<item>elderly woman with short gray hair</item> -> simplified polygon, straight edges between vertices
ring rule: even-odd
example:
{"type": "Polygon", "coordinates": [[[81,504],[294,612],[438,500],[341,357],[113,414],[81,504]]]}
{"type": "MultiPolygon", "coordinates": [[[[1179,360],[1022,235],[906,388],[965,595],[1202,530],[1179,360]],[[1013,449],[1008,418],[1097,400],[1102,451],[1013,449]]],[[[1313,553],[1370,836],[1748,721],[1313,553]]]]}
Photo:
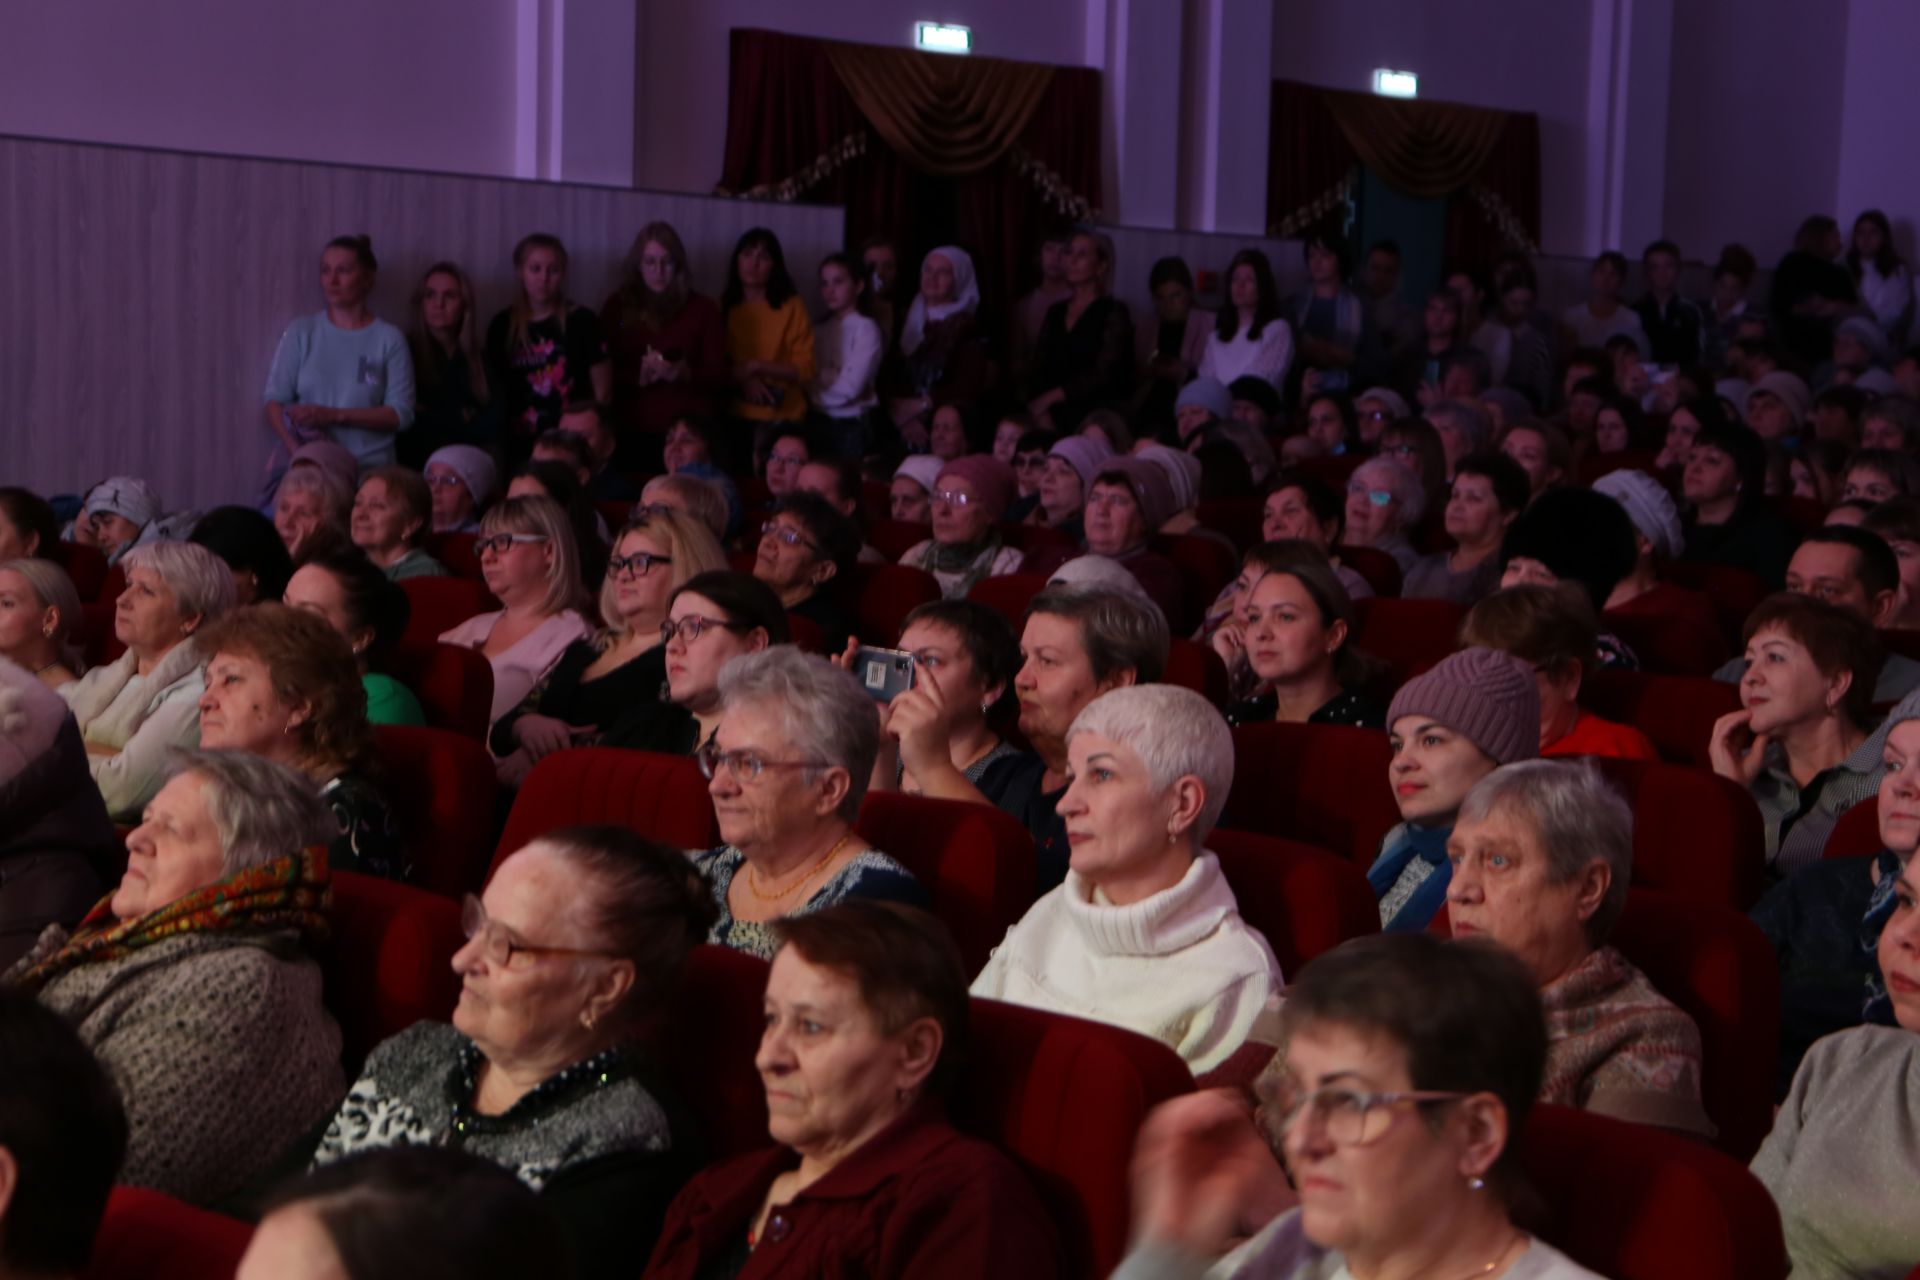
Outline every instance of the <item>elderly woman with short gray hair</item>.
{"type": "Polygon", "coordinates": [[[1389,553],[1405,574],[1420,559],[1407,534],[1426,511],[1427,500],[1421,479],[1411,468],[1389,457],[1376,457],[1361,464],[1350,476],[1347,491],[1344,544],[1369,547],[1389,553]]]}
{"type": "Polygon", "coordinates": [[[128,866],[119,886],[70,932],[54,925],[5,977],[63,1016],[119,1081],[132,1132],[120,1179],[203,1206],[219,1202],[271,1169],[281,1150],[327,1117],[343,1091],[340,1031],[322,1004],[322,979],[307,949],[325,936],[330,879],[323,847],[336,831],[333,815],[307,776],[247,752],[175,752],[178,770],[153,798],[127,842],[128,866]]]}
{"type": "Polygon", "coordinates": [[[203,689],[204,656],[194,638],[198,630],[236,605],[236,590],[231,569],[211,551],[190,542],[158,542],[132,548],[122,560],[128,582],[115,605],[114,632],[127,651],[120,658],[57,690],[71,707],[86,743],[92,774],[113,819],[120,824],[135,821],[167,777],[169,749],[198,745],[197,703],[203,689]]]}
{"type": "Polygon", "coordinates": [[[1152,684],[1118,688],[1092,701],[1075,719],[1066,737],[1070,783],[1056,806],[1072,848],[1065,883],[1042,897],[1010,931],[972,986],[973,994],[1119,1025],[1167,1043],[1198,1075],[1221,1065],[1254,1035],[1284,984],[1268,942],[1240,918],[1234,893],[1205,843],[1225,804],[1234,769],[1233,736],[1218,712],[1200,695],[1176,686],[1152,684]]]}
{"type": "Polygon", "coordinates": [[[1550,1041],[1540,1099],[1697,1135],[1713,1135],[1700,1095],[1701,1045],[1698,1029],[1688,1015],[1655,991],[1645,976],[1606,941],[1625,907],[1632,860],[1632,814],[1593,764],[1538,760],[1506,765],[1479,781],[1463,802],[1446,850],[1452,866],[1447,905],[1454,937],[1489,936],[1524,962],[1541,990],[1550,1041]]]}
{"type": "Polygon", "coordinates": [[[710,883],[719,914],[707,940],[770,959],[779,946],[770,922],[853,898],[892,900],[924,908],[927,893],[904,866],[867,844],[853,828],[878,754],[879,725],[873,702],[853,675],[827,660],[783,645],[729,660],[718,676],[723,718],[698,753],[724,844],[697,857],[697,864],[710,883]]]}

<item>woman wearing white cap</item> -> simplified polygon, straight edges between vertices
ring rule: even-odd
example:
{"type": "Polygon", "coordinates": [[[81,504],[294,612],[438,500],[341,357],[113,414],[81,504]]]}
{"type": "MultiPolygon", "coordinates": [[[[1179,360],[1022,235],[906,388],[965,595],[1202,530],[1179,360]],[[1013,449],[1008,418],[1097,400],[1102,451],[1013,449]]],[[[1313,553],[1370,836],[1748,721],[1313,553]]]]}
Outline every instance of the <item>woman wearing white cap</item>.
{"type": "Polygon", "coordinates": [[[432,525],[434,532],[473,532],[478,530],[480,512],[497,492],[498,474],[493,458],[478,446],[455,444],[442,447],[429,457],[424,474],[431,491],[432,525]]]}
{"type": "Polygon", "coordinates": [[[73,542],[95,546],[106,556],[110,564],[117,564],[129,549],[139,542],[162,513],[161,503],[144,480],[130,476],[118,476],[104,480],[88,491],[81,510],[66,533],[73,542]]]}
{"type": "Polygon", "coordinates": [[[1625,509],[1635,529],[1638,554],[1633,570],[1615,586],[1604,605],[1606,615],[1671,620],[1661,624],[1677,635],[1684,632],[1699,645],[1699,660],[1710,672],[1716,658],[1724,657],[1725,644],[1711,600],[1704,593],[1659,580],[1657,575],[1660,562],[1679,558],[1685,546],[1678,510],[1666,488],[1646,473],[1633,469],[1620,469],[1599,478],[1591,488],[1615,500],[1625,509]]]}
{"type": "Polygon", "coordinates": [[[942,459],[930,454],[917,454],[905,458],[896,469],[889,491],[889,514],[893,520],[909,523],[929,523],[932,495],[941,472],[947,465],[942,459]]]}

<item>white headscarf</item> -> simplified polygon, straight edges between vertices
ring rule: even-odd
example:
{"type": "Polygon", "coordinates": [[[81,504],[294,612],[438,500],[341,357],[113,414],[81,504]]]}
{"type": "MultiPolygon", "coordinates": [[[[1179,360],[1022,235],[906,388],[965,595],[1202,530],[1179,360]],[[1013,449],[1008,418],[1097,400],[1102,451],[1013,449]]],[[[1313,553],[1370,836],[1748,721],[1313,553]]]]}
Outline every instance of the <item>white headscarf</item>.
{"type": "Polygon", "coordinates": [[[925,326],[931,322],[936,323],[960,312],[971,312],[979,306],[980,296],[971,259],[965,251],[955,246],[945,246],[932,250],[927,257],[938,255],[946,258],[952,267],[954,279],[953,301],[929,306],[922,293],[916,293],[902,331],[901,351],[910,356],[923,344],[925,326]]]}

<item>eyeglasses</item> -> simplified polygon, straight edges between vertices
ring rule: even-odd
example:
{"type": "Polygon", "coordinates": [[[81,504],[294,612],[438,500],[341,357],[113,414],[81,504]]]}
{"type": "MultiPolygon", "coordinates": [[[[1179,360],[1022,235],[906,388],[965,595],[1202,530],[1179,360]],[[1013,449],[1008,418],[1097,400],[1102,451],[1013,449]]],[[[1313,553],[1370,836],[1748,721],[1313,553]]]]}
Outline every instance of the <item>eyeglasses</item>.
{"type": "Polygon", "coordinates": [[[709,618],[696,614],[689,614],[677,621],[670,619],[661,623],[660,632],[663,644],[670,643],[677,634],[683,643],[689,644],[699,639],[706,629],[711,627],[739,631],[748,629],[745,624],[719,619],[709,618]]]}
{"type": "Polygon", "coordinates": [[[429,486],[439,488],[446,488],[464,485],[464,481],[456,474],[446,472],[438,473],[427,472],[424,477],[429,486]]]}
{"type": "Polygon", "coordinates": [[[515,954],[522,953],[533,956],[554,955],[612,956],[618,954],[607,950],[533,945],[514,941],[502,926],[490,920],[478,897],[469,893],[463,900],[461,923],[464,935],[469,941],[481,938],[484,957],[492,967],[507,968],[515,954]]]}
{"type": "Polygon", "coordinates": [[[633,576],[645,577],[655,564],[669,565],[673,562],[670,556],[646,552],[637,552],[630,556],[610,556],[608,563],[608,575],[615,578],[626,575],[630,569],[633,576]]]}
{"type": "Polygon", "coordinates": [[[542,543],[548,540],[546,535],[534,534],[499,533],[494,535],[477,538],[474,544],[475,554],[483,554],[490,551],[502,555],[514,545],[542,543]]]}
{"type": "Polygon", "coordinates": [[[768,521],[762,524],[762,536],[772,536],[785,545],[790,546],[804,545],[818,553],[818,546],[797,529],[780,525],[774,521],[768,521]]]}
{"type": "Polygon", "coordinates": [[[936,500],[956,507],[965,508],[973,499],[970,494],[954,490],[936,490],[931,496],[936,500]]]}
{"type": "Polygon", "coordinates": [[[810,459],[805,455],[794,453],[783,454],[776,452],[769,455],[769,464],[778,463],[795,466],[804,466],[810,459]]]}
{"type": "Polygon", "coordinates": [[[636,505],[630,513],[629,522],[636,523],[643,520],[661,516],[677,509],[664,502],[653,502],[636,505]]]}
{"type": "Polygon", "coordinates": [[[1405,442],[1384,447],[1382,452],[1388,455],[1404,457],[1409,457],[1417,455],[1419,451],[1418,446],[1405,442]]]}
{"type": "Polygon", "coordinates": [[[1394,501],[1394,495],[1390,490],[1372,489],[1363,484],[1356,483],[1349,486],[1348,491],[1349,496],[1357,496],[1364,495],[1372,505],[1379,507],[1385,507],[1394,501]]]}
{"type": "Polygon", "coordinates": [[[1376,422],[1388,421],[1392,416],[1390,411],[1385,409],[1366,409],[1359,412],[1359,416],[1362,420],[1376,422]]]}
{"type": "Polygon", "coordinates": [[[724,764],[736,782],[745,784],[756,782],[766,768],[825,768],[824,762],[808,760],[788,761],[767,760],[751,749],[721,750],[711,738],[696,753],[696,759],[703,776],[711,780],[724,764]]]}
{"type": "Polygon", "coordinates": [[[1460,1100],[1469,1095],[1458,1092],[1424,1091],[1368,1092],[1333,1086],[1300,1093],[1284,1083],[1274,1087],[1268,1098],[1271,1111],[1278,1119],[1281,1132],[1289,1129],[1303,1108],[1314,1125],[1340,1146],[1357,1147],[1375,1143],[1389,1131],[1398,1107],[1460,1100]]]}

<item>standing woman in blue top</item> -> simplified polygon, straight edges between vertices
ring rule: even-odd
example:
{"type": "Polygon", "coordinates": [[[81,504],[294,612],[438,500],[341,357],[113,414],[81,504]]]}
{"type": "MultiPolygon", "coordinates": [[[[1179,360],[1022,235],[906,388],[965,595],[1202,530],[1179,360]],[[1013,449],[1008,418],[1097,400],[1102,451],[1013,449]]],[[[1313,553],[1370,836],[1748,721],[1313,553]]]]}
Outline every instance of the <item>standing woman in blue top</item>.
{"type": "Polygon", "coordinates": [[[612,364],[597,314],[572,302],[566,295],[568,253],[558,237],[536,232],[521,239],[512,253],[518,285],[512,305],[494,316],[487,329],[484,351],[489,378],[505,415],[509,465],[516,465],[530,452],[532,439],[542,430],[556,425],[567,403],[583,400],[606,403],[612,387],[612,364]]]}
{"type": "Polygon", "coordinates": [[[415,412],[414,373],[407,340],[398,327],[374,317],[369,302],[377,278],[377,265],[368,236],[337,236],[323,249],[319,275],[326,309],[293,321],[284,333],[274,357],[264,393],[266,419],[277,439],[266,492],[270,496],[294,451],[316,440],[331,439],[351,452],[362,469],[395,464],[397,434],[412,425],[415,412]]]}

